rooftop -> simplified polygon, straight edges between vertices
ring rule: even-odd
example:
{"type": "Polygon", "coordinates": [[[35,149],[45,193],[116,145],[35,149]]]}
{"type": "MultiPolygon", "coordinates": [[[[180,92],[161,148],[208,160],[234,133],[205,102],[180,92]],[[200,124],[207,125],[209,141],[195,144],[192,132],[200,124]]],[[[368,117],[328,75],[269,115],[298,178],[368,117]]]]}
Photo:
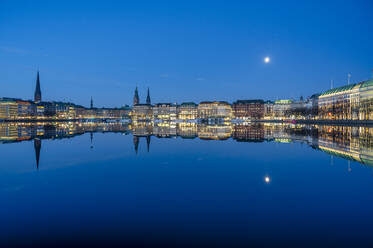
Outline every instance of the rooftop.
{"type": "Polygon", "coordinates": [[[356,84],[352,84],[343,86],[336,88],[331,89],[324,92],[319,95],[321,96],[326,96],[324,95],[334,94],[346,91],[351,90],[356,86],[359,86],[363,83],[360,83],[356,84]]]}
{"type": "Polygon", "coordinates": [[[197,106],[197,104],[193,102],[185,102],[179,105],[182,106],[194,106],[192,107],[197,106]]]}
{"type": "Polygon", "coordinates": [[[373,86],[373,79],[369,80],[368,80],[364,82],[362,82],[360,87],[363,88],[373,86]]]}
{"type": "Polygon", "coordinates": [[[238,100],[232,104],[255,104],[257,103],[264,104],[264,100],[260,99],[252,99],[248,100],[238,100]]]}

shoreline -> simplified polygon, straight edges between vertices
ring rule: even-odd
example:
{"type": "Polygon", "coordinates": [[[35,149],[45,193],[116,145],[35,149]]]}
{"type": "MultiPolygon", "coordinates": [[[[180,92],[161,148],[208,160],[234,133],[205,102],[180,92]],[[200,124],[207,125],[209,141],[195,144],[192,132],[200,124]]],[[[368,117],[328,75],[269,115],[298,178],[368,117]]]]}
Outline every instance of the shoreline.
{"type": "MultiPolygon", "coordinates": [[[[373,126],[373,120],[362,121],[360,120],[251,120],[250,123],[281,123],[294,124],[317,125],[324,125],[345,126],[373,126]]],[[[16,120],[0,120],[0,123],[27,123],[48,122],[83,122],[87,121],[98,122],[103,122],[112,121],[116,122],[123,121],[133,121],[130,119],[112,119],[99,118],[95,119],[57,119],[59,120],[53,119],[38,119],[16,120]]],[[[172,122],[168,120],[164,120],[164,122],[172,122]]],[[[233,123],[233,120],[229,122],[233,123]]]]}

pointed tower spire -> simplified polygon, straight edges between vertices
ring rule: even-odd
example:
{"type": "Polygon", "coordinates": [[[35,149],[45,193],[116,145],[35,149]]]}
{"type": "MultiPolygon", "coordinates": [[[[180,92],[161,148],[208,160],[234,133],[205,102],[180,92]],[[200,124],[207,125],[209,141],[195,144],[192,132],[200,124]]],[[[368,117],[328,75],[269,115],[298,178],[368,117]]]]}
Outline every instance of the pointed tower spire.
{"type": "Polygon", "coordinates": [[[136,85],[136,87],[133,101],[133,106],[134,106],[140,103],[139,98],[138,89],[136,85]]]}
{"type": "Polygon", "coordinates": [[[34,102],[38,103],[41,102],[41,93],[40,84],[39,71],[38,69],[37,74],[36,85],[34,97],[34,102]]]}
{"type": "Polygon", "coordinates": [[[146,104],[149,104],[150,106],[151,102],[149,89],[149,86],[147,92],[146,104]]]}
{"type": "Polygon", "coordinates": [[[40,152],[41,148],[41,140],[39,138],[35,138],[34,141],[34,148],[35,152],[36,160],[37,169],[39,169],[40,152]]]}
{"type": "Polygon", "coordinates": [[[93,97],[91,96],[90,107],[92,110],[93,106],[93,97]]]}

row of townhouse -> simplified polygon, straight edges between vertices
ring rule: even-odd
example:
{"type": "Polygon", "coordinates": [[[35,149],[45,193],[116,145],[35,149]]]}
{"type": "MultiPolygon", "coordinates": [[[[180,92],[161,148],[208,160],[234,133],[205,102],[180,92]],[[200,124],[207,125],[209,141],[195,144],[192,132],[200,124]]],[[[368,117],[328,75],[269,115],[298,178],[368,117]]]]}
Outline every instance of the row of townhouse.
{"type": "Polygon", "coordinates": [[[273,119],[296,118],[309,118],[317,112],[317,94],[305,100],[296,101],[290,100],[266,101],[260,99],[246,100],[237,100],[231,104],[224,101],[205,101],[198,104],[191,102],[183,103],[179,105],[171,103],[161,103],[153,105],[149,104],[135,104],[131,113],[131,118],[136,121],[137,120],[184,120],[207,119],[220,119],[227,121],[234,119],[251,120],[273,119]]]}
{"type": "Polygon", "coordinates": [[[130,107],[114,108],[86,108],[82,106],[71,103],[59,102],[35,102],[28,100],[28,101],[12,98],[0,98],[0,120],[50,120],[67,120],[99,118],[104,119],[116,119],[128,117],[130,111],[130,107]]]}

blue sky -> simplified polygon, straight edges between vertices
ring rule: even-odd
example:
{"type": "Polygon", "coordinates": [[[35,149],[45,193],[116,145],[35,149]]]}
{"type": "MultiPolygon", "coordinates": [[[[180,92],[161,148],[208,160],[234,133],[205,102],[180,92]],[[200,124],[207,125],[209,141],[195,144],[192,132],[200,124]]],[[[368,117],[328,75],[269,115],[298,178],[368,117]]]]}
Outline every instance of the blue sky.
{"type": "Polygon", "coordinates": [[[153,102],[173,102],[215,100],[233,101],[237,99],[250,99],[254,98],[271,99],[296,98],[320,92],[330,87],[330,80],[334,78],[335,86],[346,84],[348,72],[352,74],[352,82],[369,79],[373,65],[373,17],[373,1],[168,1],[19,1],[1,0],[0,5],[0,50],[1,96],[31,99],[33,96],[37,67],[40,71],[43,100],[65,100],[88,106],[92,95],[96,105],[110,107],[131,104],[134,88],[138,85],[141,101],[145,101],[147,87],[149,86],[153,102]],[[264,56],[271,56],[271,63],[263,64],[264,56]]]}

